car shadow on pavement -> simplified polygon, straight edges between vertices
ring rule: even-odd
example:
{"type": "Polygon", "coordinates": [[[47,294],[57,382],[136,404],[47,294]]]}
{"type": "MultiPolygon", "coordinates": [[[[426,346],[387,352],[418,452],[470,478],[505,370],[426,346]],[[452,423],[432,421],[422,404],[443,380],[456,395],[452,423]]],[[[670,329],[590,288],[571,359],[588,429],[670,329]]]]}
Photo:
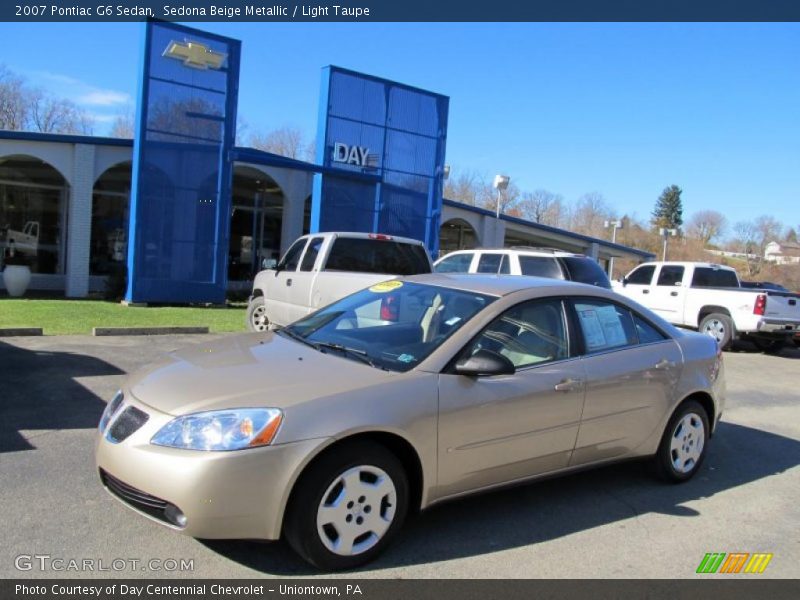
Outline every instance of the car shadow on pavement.
{"type": "MultiPolygon", "coordinates": [[[[722,422],[710,444],[706,460],[700,472],[689,482],[682,484],[665,484],[653,476],[648,462],[634,461],[475,496],[441,505],[410,519],[394,544],[376,561],[366,566],[363,570],[376,570],[469,557],[536,544],[612,523],[625,525],[625,521],[642,514],[657,513],[688,519],[699,516],[698,511],[687,504],[788,470],[800,463],[800,441],[750,427],[722,422]]],[[[241,541],[207,541],[201,542],[209,548],[233,561],[266,574],[296,576],[317,573],[294,554],[285,542],[265,543],[241,541]]]]}
{"type": "Polygon", "coordinates": [[[68,429],[85,429],[95,427],[106,404],[103,400],[87,389],[75,379],[81,377],[116,375],[124,373],[119,368],[95,357],[78,353],[31,350],[0,341],[0,453],[28,450],[35,448],[29,440],[37,435],[20,433],[68,429]]]}

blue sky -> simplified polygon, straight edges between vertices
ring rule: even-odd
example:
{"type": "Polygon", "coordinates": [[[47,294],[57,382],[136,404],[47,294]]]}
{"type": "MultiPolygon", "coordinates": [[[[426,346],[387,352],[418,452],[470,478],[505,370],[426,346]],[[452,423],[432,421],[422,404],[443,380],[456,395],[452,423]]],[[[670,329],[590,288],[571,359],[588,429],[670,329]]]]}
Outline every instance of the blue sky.
{"type": "MultiPolygon", "coordinates": [[[[571,201],[586,192],[599,191],[617,211],[647,218],[661,189],[673,183],[683,187],[685,215],[708,207],[725,212],[731,223],[767,213],[796,228],[800,223],[800,24],[457,24],[201,23],[203,29],[242,39],[243,49],[239,112],[248,121],[250,131],[288,125],[298,126],[311,138],[316,130],[320,67],[331,63],[425,88],[451,96],[447,161],[455,171],[469,169],[489,176],[505,172],[523,189],[547,188],[571,201]]],[[[97,134],[105,133],[113,116],[134,101],[141,25],[114,23],[1,23],[0,28],[0,60],[35,84],[71,98],[98,117],[97,134]]]]}

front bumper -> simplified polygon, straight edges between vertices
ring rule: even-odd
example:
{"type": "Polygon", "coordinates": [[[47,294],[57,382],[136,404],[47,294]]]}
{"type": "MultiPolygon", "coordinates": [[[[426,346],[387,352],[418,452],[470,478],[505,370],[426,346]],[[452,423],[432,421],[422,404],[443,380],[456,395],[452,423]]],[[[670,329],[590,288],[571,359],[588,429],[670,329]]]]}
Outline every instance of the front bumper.
{"type": "Polygon", "coordinates": [[[150,418],[142,427],[120,443],[112,443],[99,433],[96,444],[96,462],[102,483],[112,495],[137,512],[156,522],[190,536],[209,539],[234,539],[238,538],[274,540],[280,537],[284,509],[294,482],[309,459],[326,440],[319,439],[227,452],[210,452],[175,449],[152,445],[148,442],[158,430],[173,418],[131,399],[128,393],[124,405],[133,405],[149,414],[150,418]],[[186,520],[185,526],[180,527],[166,520],[158,501],[178,508],[186,520]]]}

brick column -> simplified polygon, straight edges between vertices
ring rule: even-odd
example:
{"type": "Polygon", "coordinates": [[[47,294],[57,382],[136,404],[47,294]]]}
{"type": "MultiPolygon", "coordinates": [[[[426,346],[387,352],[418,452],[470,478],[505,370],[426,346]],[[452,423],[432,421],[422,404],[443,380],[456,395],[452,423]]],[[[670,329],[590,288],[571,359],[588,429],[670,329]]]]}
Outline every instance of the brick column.
{"type": "Polygon", "coordinates": [[[88,295],[91,234],[92,196],[94,181],[95,146],[76,143],[74,151],[73,169],[68,208],[68,218],[66,276],[66,297],[84,297],[88,295]]]}

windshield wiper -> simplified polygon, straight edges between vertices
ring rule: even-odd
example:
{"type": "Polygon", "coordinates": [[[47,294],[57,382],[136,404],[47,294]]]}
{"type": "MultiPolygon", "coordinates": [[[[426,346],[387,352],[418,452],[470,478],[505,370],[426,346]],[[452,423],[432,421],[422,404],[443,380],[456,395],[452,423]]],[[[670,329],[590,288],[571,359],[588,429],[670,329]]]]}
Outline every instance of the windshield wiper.
{"type": "Polygon", "coordinates": [[[292,330],[287,328],[285,328],[277,331],[278,334],[282,334],[290,338],[300,342],[313,348],[319,350],[318,344],[306,339],[306,338],[292,330]]]}
{"type": "Polygon", "coordinates": [[[347,354],[356,358],[365,364],[377,368],[388,371],[389,369],[377,364],[369,355],[366,351],[360,349],[354,348],[331,342],[314,342],[315,346],[319,349],[327,348],[347,354]]]}

